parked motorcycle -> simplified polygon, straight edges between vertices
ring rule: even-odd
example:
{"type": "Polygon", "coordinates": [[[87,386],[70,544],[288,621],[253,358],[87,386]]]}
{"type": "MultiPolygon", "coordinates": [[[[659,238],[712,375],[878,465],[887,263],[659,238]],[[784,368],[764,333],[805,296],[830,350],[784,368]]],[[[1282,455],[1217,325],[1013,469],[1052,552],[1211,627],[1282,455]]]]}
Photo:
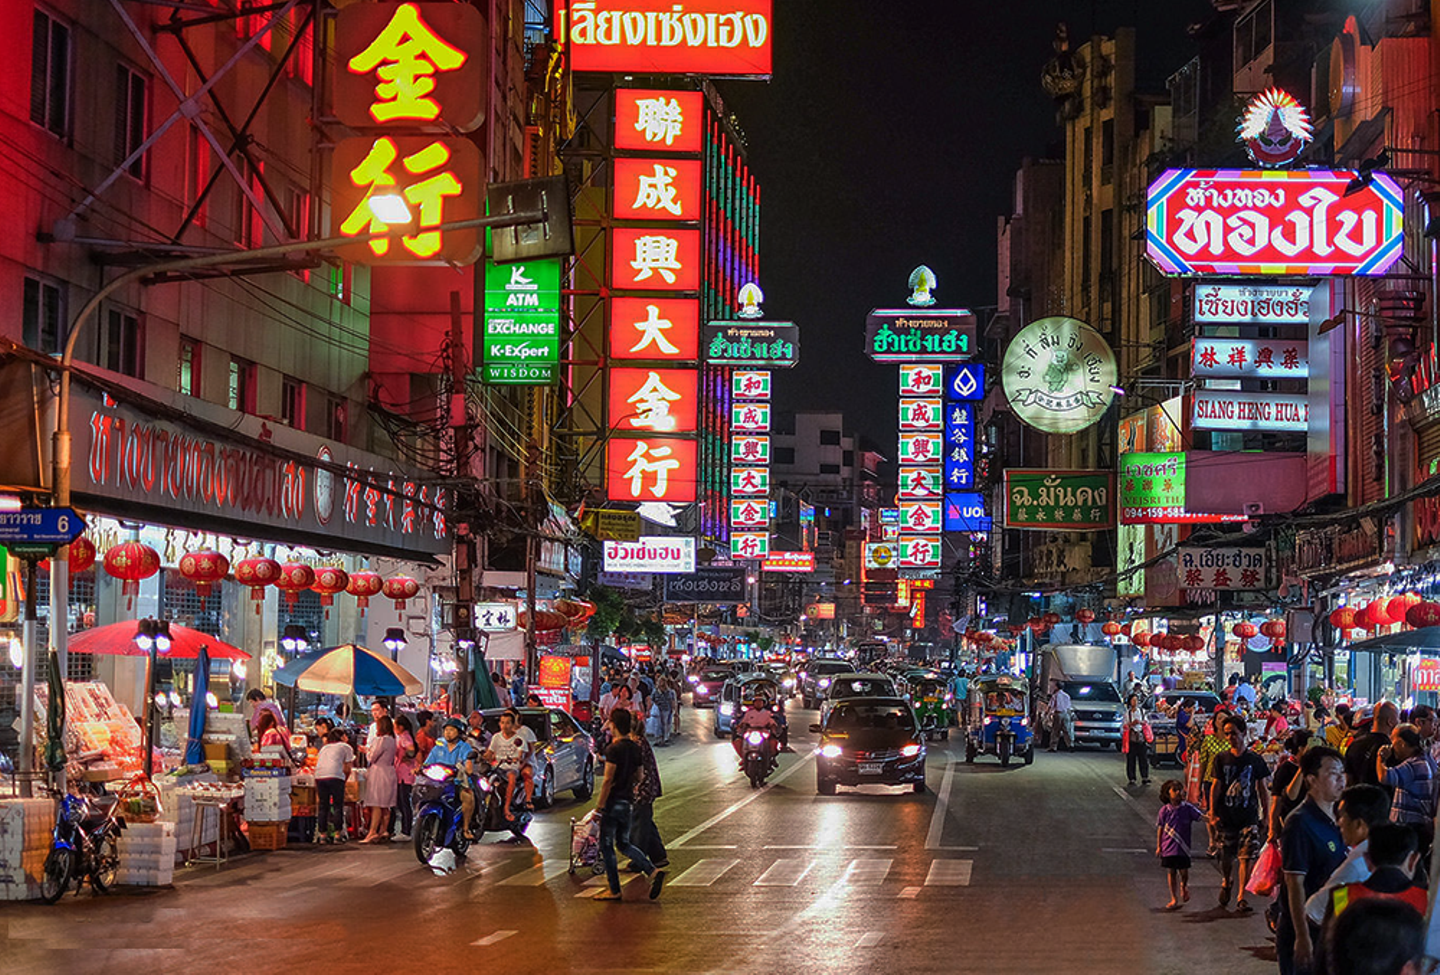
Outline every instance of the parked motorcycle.
{"type": "Polygon", "coordinates": [[[741,752],[741,767],[749,779],[753,789],[762,786],[775,767],[775,746],[769,731],[749,730],[744,734],[741,752]]]}
{"type": "Polygon", "coordinates": [[[119,803],[118,797],[109,795],[85,796],[66,794],[60,797],[50,851],[45,861],[41,881],[41,899],[51,905],[61,898],[73,883],[77,890],[88,879],[96,892],[105,893],[115,884],[119,867],[118,837],[125,824],[114,816],[119,803]]]}
{"type": "MultiPolygon", "coordinates": [[[[429,764],[422,767],[416,776],[412,791],[414,821],[412,834],[415,853],[420,862],[428,865],[436,851],[449,848],[459,857],[464,857],[471,842],[464,837],[464,816],[459,797],[456,767],[440,764],[429,764]]],[[[477,795],[477,807],[472,830],[478,837],[482,829],[479,805],[482,793],[477,795]]]]}

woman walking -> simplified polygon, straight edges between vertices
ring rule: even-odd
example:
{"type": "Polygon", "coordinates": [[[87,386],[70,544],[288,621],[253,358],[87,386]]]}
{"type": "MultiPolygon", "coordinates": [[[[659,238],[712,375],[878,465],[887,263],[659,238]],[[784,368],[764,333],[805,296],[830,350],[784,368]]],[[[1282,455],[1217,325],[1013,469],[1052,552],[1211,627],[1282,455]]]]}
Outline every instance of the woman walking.
{"type": "Polygon", "coordinates": [[[654,707],[658,710],[660,737],[658,744],[664,746],[669,745],[672,733],[675,712],[678,701],[678,696],[669,678],[663,676],[659,678],[654,696],[654,707]]]}
{"type": "Polygon", "coordinates": [[[1148,745],[1149,738],[1153,736],[1138,694],[1132,692],[1127,699],[1124,721],[1124,737],[1122,741],[1122,750],[1126,755],[1128,785],[1133,787],[1136,783],[1136,767],[1138,762],[1142,785],[1150,785],[1149,772],[1148,745]]]}
{"type": "Polygon", "coordinates": [[[410,719],[402,714],[394,719],[396,734],[396,746],[395,767],[397,779],[397,795],[396,806],[398,817],[393,814],[390,826],[390,836],[396,836],[398,819],[398,831],[408,837],[412,833],[413,813],[411,802],[411,794],[416,772],[421,759],[410,719]]]}
{"type": "Polygon", "coordinates": [[[395,765],[397,750],[393,719],[383,714],[372,727],[366,746],[367,763],[364,805],[369,818],[367,834],[360,843],[380,843],[389,841],[388,826],[392,807],[396,804],[398,779],[395,765]]]}

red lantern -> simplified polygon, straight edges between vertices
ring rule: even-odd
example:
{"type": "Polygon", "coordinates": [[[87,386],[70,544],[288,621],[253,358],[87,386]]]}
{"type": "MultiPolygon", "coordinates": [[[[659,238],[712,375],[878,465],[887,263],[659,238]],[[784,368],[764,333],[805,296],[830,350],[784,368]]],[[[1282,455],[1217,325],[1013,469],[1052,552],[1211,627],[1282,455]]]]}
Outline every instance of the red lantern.
{"type": "Polygon", "coordinates": [[[1248,622],[1239,622],[1232,629],[1233,634],[1238,638],[1242,640],[1248,640],[1254,637],[1259,633],[1259,629],[1255,624],[1248,622]]]}
{"type": "Polygon", "coordinates": [[[92,567],[97,559],[97,549],[93,542],[82,534],[70,543],[68,556],[69,564],[69,572],[72,577],[92,567]]]}
{"type": "Polygon", "coordinates": [[[1403,623],[1410,607],[1421,602],[1421,597],[1417,594],[1410,593],[1393,597],[1385,604],[1388,618],[1395,623],[1403,623]]]}
{"type": "Polygon", "coordinates": [[[1366,607],[1367,617],[1371,629],[1375,629],[1392,624],[1397,621],[1388,614],[1387,600],[1382,599],[1370,602],[1366,607]]]}
{"type": "Polygon", "coordinates": [[[1007,628],[1012,637],[1018,637],[1019,634],[1024,631],[1025,626],[1020,624],[1007,624],[1007,628]]]}
{"type": "Polygon", "coordinates": [[[332,566],[323,566],[315,570],[315,579],[312,588],[320,594],[321,605],[325,607],[325,617],[329,619],[329,608],[333,603],[333,595],[346,591],[349,581],[349,575],[342,569],[332,566]]]}
{"type": "Polygon", "coordinates": [[[1044,614],[1041,619],[1044,624],[1048,627],[1052,627],[1061,622],[1061,616],[1057,613],[1052,611],[1044,614]]]}
{"type": "Polygon", "coordinates": [[[1440,625],[1440,603],[1424,601],[1413,606],[1407,611],[1406,622],[1416,628],[1440,625]]]}
{"type": "Polygon", "coordinates": [[[1183,638],[1183,648],[1192,653],[1197,653],[1205,650],[1205,642],[1204,638],[1198,635],[1190,635],[1183,638]]]}
{"type": "Polygon", "coordinates": [[[1087,608],[1076,612],[1075,616],[1077,621],[1083,624],[1089,624],[1095,620],[1095,613],[1091,610],[1087,608]]]}
{"type": "Polygon", "coordinates": [[[188,552],[182,555],[177,566],[178,570],[183,577],[195,584],[197,595],[203,599],[210,597],[214,585],[224,579],[230,568],[229,560],[219,552],[211,550],[202,550],[195,552],[188,552]]]}
{"type": "Polygon", "coordinates": [[[300,593],[313,587],[316,577],[315,570],[305,563],[290,562],[281,566],[280,575],[274,585],[285,594],[287,606],[294,607],[300,593]]]}
{"type": "Polygon", "coordinates": [[[986,645],[992,643],[995,637],[993,633],[986,631],[978,631],[974,638],[976,642],[982,645],[986,645]]]}
{"type": "Polygon", "coordinates": [[[1350,607],[1341,607],[1332,611],[1329,617],[1329,622],[1334,628],[1343,632],[1356,627],[1356,611],[1350,607]]]}
{"type": "Polygon", "coordinates": [[[1354,627],[1360,629],[1369,629],[1368,608],[1363,606],[1355,610],[1354,621],[1354,627]]]}
{"type": "Polygon", "coordinates": [[[1027,621],[1027,625],[1031,631],[1038,634],[1044,631],[1047,625],[1041,617],[1032,617],[1027,621]]]}
{"type": "Polygon", "coordinates": [[[1142,632],[1132,636],[1132,642],[1136,647],[1145,648],[1150,646],[1151,642],[1151,637],[1149,633],[1142,632]]]}
{"type": "Polygon", "coordinates": [[[368,607],[370,598],[377,595],[382,591],[383,580],[377,573],[366,571],[362,571],[349,574],[346,592],[357,598],[357,603],[363,614],[368,607]]]}
{"type": "Polygon", "coordinates": [[[1261,633],[1275,640],[1279,641],[1284,639],[1286,635],[1286,625],[1284,621],[1279,619],[1271,621],[1261,628],[1261,633]]]}
{"type": "Polygon", "coordinates": [[[1122,631],[1121,625],[1113,621],[1110,621],[1103,624],[1101,628],[1103,634],[1108,637],[1114,637],[1120,635],[1122,631]]]}
{"type": "Polygon", "coordinates": [[[127,610],[133,606],[133,597],[138,594],[140,581],[155,575],[160,570],[160,559],[155,550],[139,542],[127,542],[112,547],[105,555],[103,564],[107,573],[113,577],[122,580],[122,593],[127,598],[127,610]]]}
{"type": "MultiPolygon", "coordinates": [[[[407,599],[415,597],[419,590],[419,583],[412,578],[402,575],[398,575],[385,580],[382,587],[384,595],[394,600],[396,610],[404,610],[407,599]]],[[[560,627],[552,627],[553,630],[560,627]]]]}
{"type": "Polygon", "coordinates": [[[1129,637],[1132,631],[1132,624],[1127,622],[1128,623],[1121,624],[1121,633],[1126,636],[1129,637]]]}
{"type": "Polygon", "coordinates": [[[251,597],[255,604],[255,611],[257,615],[261,614],[265,587],[276,583],[280,577],[281,567],[278,562],[267,557],[253,557],[242,560],[235,566],[234,575],[237,582],[251,588],[251,597]]]}

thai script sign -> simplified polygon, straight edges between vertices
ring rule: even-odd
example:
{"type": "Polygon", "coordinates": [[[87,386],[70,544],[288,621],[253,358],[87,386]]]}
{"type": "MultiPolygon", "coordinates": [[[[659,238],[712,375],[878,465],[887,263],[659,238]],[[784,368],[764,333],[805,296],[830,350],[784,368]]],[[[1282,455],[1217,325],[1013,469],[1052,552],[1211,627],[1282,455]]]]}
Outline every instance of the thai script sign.
{"type": "Polygon", "coordinates": [[[1411,687],[1412,691],[1433,691],[1440,690],[1440,659],[1432,658],[1421,658],[1412,663],[1410,673],[1411,687]]]}
{"type": "Polygon", "coordinates": [[[816,559],[814,552],[771,552],[762,562],[760,571],[775,572],[788,572],[809,573],[815,571],[816,559]]]}
{"type": "Polygon", "coordinates": [[[705,361],[710,364],[746,367],[791,368],[798,362],[799,344],[799,327],[793,323],[758,321],[712,321],[705,326],[703,344],[705,361]]]}
{"type": "Polygon", "coordinates": [[[618,149],[688,153],[699,153],[702,149],[704,95],[699,91],[623,89],[616,90],[614,147],[618,149]]]}
{"type": "Polygon", "coordinates": [[[1186,509],[1186,455],[1182,452],[1153,453],[1148,451],[1120,454],[1118,461],[1119,519],[1121,524],[1167,524],[1212,523],[1244,520],[1243,516],[1233,516],[1191,512],[1186,509]]]}
{"type": "Polygon", "coordinates": [[[1192,427],[1198,430],[1242,430],[1284,432],[1304,432],[1308,431],[1309,407],[1305,394],[1257,393],[1207,389],[1196,391],[1193,397],[1192,427]]]}
{"type": "Polygon", "coordinates": [[[566,21],[558,32],[565,40],[571,67],[576,72],[619,72],[633,74],[694,74],[737,77],[768,77],[771,73],[772,0],[569,0],[566,21]]]}
{"type": "Polygon", "coordinates": [[[1164,273],[1180,275],[1382,275],[1400,256],[1403,240],[1403,194],[1394,181],[1382,172],[1369,173],[1367,184],[1347,195],[1347,186],[1357,174],[1347,171],[1303,170],[1284,171],[1180,169],[1166,171],[1149,186],[1147,209],[1147,255],[1164,273]]]}
{"type": "Polygon", "coordinates": [[[1307,379],[1309,374],[1308,342],[1301,340],[1210,338],[1193,339],[1192,373],[1196,378],[1307,379]]]}
{"type": "Polygon", "coordinates": [[[637,512],[608,509],[592,509],[585,512],[581,519],[581,528],[599,540],[638,541],[641,536],[641,518],[637,512]]]}
{"type": "Polygon", "coordinates": [[[681,536],[644,536],[637,542],[607,541],[603,543],[604,572],[694,573],[696,566],[696,542],[693,537],[681,536]]]}
{"type": "Polygon", "coordinates": [[[1098,421],[1114,398],[1117,378],[1116,357],[1102,336],[1084,323],[1069,317],[1048,317],[1028,324],[1011,340],[1002,361],[1002,386],[1015,415],[1028,425],[1049,433],[1075,433],[1098,421]]]}
{"type": "Polygon", "coordinates": [[[1267,549],[1227,547],[1201,547],[1181,546],[1178,553],[1179,584],[1187,589],[1230,590],[1259,590],[1269,587],[1270,561],[1267,549]]]}
{"type": "Polygon", "coordinates": [[[865,353],[874,360],[881,362],[951,361],[968,358],[973,354],[976,331],[975,315],[967,309],[939,310],[913,308],[901,310],[874,309],[866,317],[865,353]]]}
{"type": "Polygon", "coordinates": [[[679,602],[724,603],[741,603],[745,601],[747,570],[743,567],[726,568],[702,568],[692,574],[667,576],[664,581],[664,597],[666,601],[679,602]]]}
{"type": "Polygon", "coordinates": [[[1071,471],[1036,469],[1006,469],[1005,474],[1005,524],[1006,528],[1084,531],[1106,529],[1114,526],[1114,475],[1107,471],[1071,471]]]}
{"type": "Polygon", "coordinates": [[[1246,324],[1261,325],[1308,324],[1312,288],[1290,286],[1198,283],[1193,290],[1193,322],[1200,323],[1246,324]]]}

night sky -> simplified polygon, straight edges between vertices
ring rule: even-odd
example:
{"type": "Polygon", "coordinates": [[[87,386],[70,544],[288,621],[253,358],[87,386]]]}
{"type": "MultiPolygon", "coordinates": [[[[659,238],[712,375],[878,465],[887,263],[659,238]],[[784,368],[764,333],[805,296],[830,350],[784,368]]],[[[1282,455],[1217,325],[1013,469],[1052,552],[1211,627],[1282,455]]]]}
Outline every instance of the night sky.
{"type": "Polygon", "coordinates": [[[861,353],[865,313],[873,307],[903,305],[909,271],[922,262],[935,270],[939,305],[978,307],[996,303],[996,218],[1008,213],[1013,174],[1024,156],[1043,156],[1060,146],[1054,106],[1038,83],[1059,21],[1068,22],[1073,48],[1092,33],[1133,25],[1138,29],[1139,80],[1144,89],[1163,92],[1165,79],[1194,54],[1185,27],[1214,13],[1208,0],[1080,0],[885,0],[775,0],[774,79],[768,83],[721,81],[719,89],[747,136],[750,162],[762,186],[761,278],[767,318],[797,321],[801,327],[801,364],[774,382],[777,405],[784,410],[842,408],[849,428],[869,437],[894,460],[898,369],[873,363],[861,353]]]}

